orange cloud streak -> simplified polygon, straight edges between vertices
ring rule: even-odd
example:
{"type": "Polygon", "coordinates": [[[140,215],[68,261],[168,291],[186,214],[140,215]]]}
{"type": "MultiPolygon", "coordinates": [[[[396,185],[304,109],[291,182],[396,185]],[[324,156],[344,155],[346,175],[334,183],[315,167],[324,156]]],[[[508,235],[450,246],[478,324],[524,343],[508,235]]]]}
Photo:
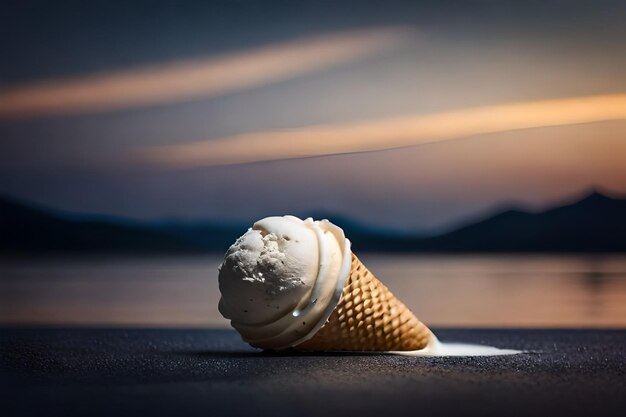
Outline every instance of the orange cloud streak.
{"type": "Polygon", "coordinates": [[[320,126],[298,129],[252,133],[175,145],[167,145],[145,148],[139,152],[141,158],[156,164],[172,168],[185,168],[221,165],[336,154],[382,150],[429,143],[481,134],[523,129],[626,119],[626,94],[617,94],[505,104],[427,115],[422,115],[338,125],[320,126]]]}
{"type": "Polygon", "coordinates": [[[411,30],[402,28],[381,28],[337,33],[291,41],[267,47],[205,59],[192,60],[151,67],[72,78],[65,80],[45,82],[0,91],[0,118],[28,117],[33,115],[82,113],[173,102],[189,99],[213,96],[291,78],[371,55],[404,42],[414,34],[411,30]]]}

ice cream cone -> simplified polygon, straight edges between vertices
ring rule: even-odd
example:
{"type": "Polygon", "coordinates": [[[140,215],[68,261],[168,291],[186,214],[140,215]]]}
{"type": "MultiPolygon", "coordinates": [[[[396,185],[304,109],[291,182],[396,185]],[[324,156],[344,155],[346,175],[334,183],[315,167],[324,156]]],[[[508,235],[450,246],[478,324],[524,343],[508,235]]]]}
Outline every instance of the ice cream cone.
{"type": "Polygon", "coordinates": [[[312,338],[295,346],[296,349],[306,351],[398,351],[417,350],[425,347],[432,336],[431,331],[370,272],[352,252],[351,270],[343,288],[341,299],[326,322],[312,338]]]}

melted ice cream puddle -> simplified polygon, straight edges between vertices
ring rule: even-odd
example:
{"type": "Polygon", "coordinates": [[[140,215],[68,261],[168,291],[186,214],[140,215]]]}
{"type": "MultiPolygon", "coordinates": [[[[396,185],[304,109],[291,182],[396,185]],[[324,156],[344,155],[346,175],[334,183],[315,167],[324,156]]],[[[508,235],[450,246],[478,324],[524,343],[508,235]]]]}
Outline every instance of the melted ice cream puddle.
{"type": "Polygon", "coordinates": [[[507,349],[501,349],[494,347],[482,345],[454,343],[441,343],[433,333],[427,346],[423,349],[411,351],[394,351],[389,353],[405,356],[489,356],[510,355],[522,353],[522,351],[507,349]]]}

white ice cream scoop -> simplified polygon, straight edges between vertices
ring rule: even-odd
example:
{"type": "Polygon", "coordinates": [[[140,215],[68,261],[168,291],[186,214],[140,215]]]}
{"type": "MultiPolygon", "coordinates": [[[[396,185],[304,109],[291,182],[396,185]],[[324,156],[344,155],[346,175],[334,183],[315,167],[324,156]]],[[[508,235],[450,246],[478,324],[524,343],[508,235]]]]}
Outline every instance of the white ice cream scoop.
{"type": "Polygon", "coordinates": [[[303,220],[293,216],[266,217],[257,222],[228,249],[219,273],[219,284],[222,297],[219,304],[219,309],[223,316],[231,320],[232,326],[239,331],[245,341],[255,346],[272,349],[279,349],[296,345],[310,337],[324,324],[339,301],[346,278],[350,271],[351,259],[350,242],[345,237],[342,229],[325,220],[315,221],[310,218],[303,220]]]}

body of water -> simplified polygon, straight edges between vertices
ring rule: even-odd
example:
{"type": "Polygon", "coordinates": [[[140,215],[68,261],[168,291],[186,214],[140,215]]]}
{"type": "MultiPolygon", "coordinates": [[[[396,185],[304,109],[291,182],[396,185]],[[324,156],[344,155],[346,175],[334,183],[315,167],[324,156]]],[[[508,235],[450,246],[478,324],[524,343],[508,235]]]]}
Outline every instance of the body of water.
{"type": "MultiPolygon", "coordinates": [[[[423,321],[432,326],[512,327],[626,327],[626,255],[551,256],[422,256],[362,254],[360,258],[380,280],[388,286],[423,321]]],[[[0,324],[159,326],[194,326],[227,327],[228,323],[217,311],[218,297],[217,268],[221,261],[219,257],[182,257],[178,258],[111,258],[92,260],[74,260],[0,261],[0,324]]]]}

